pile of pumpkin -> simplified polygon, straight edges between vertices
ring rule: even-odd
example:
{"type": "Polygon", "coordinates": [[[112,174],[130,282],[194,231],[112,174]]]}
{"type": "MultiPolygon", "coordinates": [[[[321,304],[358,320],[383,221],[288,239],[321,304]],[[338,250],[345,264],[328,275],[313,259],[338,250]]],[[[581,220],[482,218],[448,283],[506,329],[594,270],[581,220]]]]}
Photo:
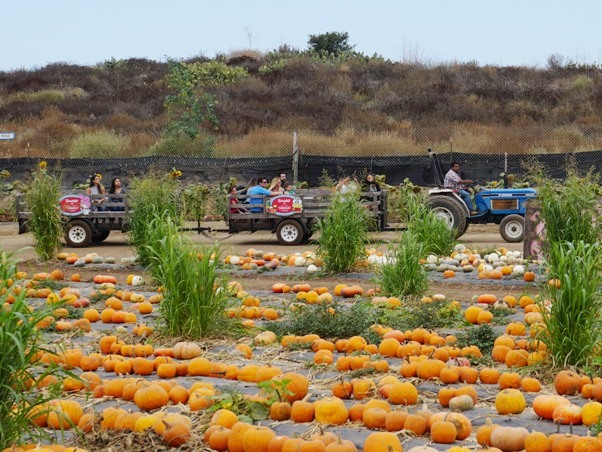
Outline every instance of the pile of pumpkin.
{"type": "Polygon", "coordinates": [[[307,251],[302,253],[284,254],[279,254],[271,252],[264,253],[264,251],[251,248],[246,251],[245,255],[229,255],[225,257],[223,261],[225,265],[237,266],[244,270],[257,270],[263,267],[267,269],[275,269],[281,265],[295,267],[306,267],[306,271],[310,273],[315,273],[323,264],[322,259],[313,252],[307,251]]]}
{"type": "MultiPolygon", "coordinates": [[[[353,442],[345,440],[331,432],[324,432],[313,435],[307,438],[303,437],[291,438],[285,435],[278,435],[268,427],[256,426],[239,421],[235,414],[226,410],[218,410],[211,419],[210,426],[205,432],[204,439],[214,451],[243,452],[357,452],[357,448],[353,442]]],[[[400,440],[395,434],[387,432],[374,432],[367,437],[362,446],[365,452],[399,452],[403,450],[400,440]]],[[[323,416],[324,411],[333,407],[325,404],[315,406],[316,418],[323,416]]],[[[311,409],[315,408],[311,404],[311,409]]]]}

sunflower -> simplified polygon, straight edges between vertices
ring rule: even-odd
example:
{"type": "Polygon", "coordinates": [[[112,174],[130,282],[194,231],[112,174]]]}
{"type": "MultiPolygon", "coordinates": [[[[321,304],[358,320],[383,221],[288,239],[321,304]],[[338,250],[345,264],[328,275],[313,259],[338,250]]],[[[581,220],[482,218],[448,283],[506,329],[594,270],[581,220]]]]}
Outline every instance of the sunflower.
{"type": "Polygon", "coordinates": [[[168,176],[169,177],[173,179],[176,179],[181,177],[182,176],[182,172],[174,167],[175,168],[172,168],[168,176]]]}

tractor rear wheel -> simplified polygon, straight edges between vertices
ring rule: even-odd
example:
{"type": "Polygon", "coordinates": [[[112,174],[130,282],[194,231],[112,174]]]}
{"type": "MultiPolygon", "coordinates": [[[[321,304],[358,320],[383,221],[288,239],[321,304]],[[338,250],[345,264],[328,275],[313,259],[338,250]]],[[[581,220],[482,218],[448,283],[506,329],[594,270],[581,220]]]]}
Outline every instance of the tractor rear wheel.
{"type": "Polygon", "coordinates": [[[525,223],[524,217],[516,214],[505,216],[500,223],[500,233],[503,239],[507,242],[513,243],[522,241],[524,239],[525,223]]]}
{"type": "Polygon", "coordinates": [[[463,206],[458,203],[462,202],[450,196],[444,196],[436,195],[429,198],[428,203],[432,210],[434,210],[437,216],[441,219],[451,228],[456,230],[456,238],[457,238],[463,235],[467,228],[467,217],[464,211],[463,206]]]}

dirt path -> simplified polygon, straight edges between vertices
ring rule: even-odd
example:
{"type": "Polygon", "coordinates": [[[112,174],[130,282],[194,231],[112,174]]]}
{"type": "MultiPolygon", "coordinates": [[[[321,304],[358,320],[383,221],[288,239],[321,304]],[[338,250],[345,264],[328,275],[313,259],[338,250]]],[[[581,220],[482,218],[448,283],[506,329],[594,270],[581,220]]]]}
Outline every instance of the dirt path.
{"type": "MultiPolygon", "coordinates": [[[[216,239],[220,243],[225,254],[240,254],[251,248],[278,253],[287,253],[315,250],[317,244],[313,243],[296,246],[283,246],[279,244],[274,234],[262,231],[253,233],[243,233],[226,238],[227,233],[217,233],[213,238],[195,233],[186,233],[195,243],[212,244],[216,239]]],[[[500,237],[497,225],[471,225],[466,234],[459,241],[471,248],[483,249],[504,246],[509,249],[516,250],[522,250],[523,246],[522,242],[516,243],[507,243],[500,237]]],[[[68,252],[73,251],[79,254],[96,253],[104,257],[115,257],[117,261],[125,257],[130,257],[134,256],[134,250],[127,244],[127,235],[119,232],[112,232],[108,239],[102,243],[82,249],[64,248],[68,252]]],[[[0,223],[0,248],[10,252],[14,252],[34,245],[32,234],[19,235],[17,223],[0,223]]],[[[371,236],[374,241],[374,246],[385,248],[392,242],[396,241],[398,232],[382,232],[371,236]]],[[[19,254],[22,260],[35,259],[36,255],[33,249],[26,249],[19,254]]],[[[224,228],[224,223],[212,223],[211,226],[217,228],[224,228]]]]}

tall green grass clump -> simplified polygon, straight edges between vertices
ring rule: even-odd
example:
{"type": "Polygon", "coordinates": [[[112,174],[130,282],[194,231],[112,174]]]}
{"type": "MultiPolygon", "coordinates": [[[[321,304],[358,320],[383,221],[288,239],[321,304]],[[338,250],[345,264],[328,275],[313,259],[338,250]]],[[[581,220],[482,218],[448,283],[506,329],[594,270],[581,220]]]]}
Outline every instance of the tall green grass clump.
{"type": "Polygon", "coordinates": [[[545,224],[546,244],[565,242],[575,243],[581,241],[592,244],[597,242],[601,235],[602,229],[599,217],[599,200],[600,193],[599,177],[591,171],[581,178],[574,169],[569,167],[565,183],[560,183],[540,175],[536,179],[538,194],[537,198],[540,205],[540,212],[545,224]]]}
{"type": "Polygon", "coordinates": [[[558,280],[560,284],[547,284],[542,288],[541,299],[551,301],[550,310],[541,300],[539,303],[545,327],[540,333],[538,339],[544,342],[553,359],[553,364],[561,367],[589,365],[602,346],[602,322],[599,315],[602,310],[602,293],[599,289],[602,283],[602,251],[599,243],[573,242],[552,242],[548,248],[548,259],[552,265],[549,269],[551,278],[558,280]]]}
{"type": "Polygon", "coordinates": [[[64,219],[59,210],[60,188],[60,179],[46,171],[46,162],[41,162],[33,174],[33,179],[25,189],[25,199],[31,213],[28,223],[28,227],[34,238],[34,249],[42,261],[48,261],[53,258],[62,247],[62,239],[64,232],[64,219]]]}
{"type": "Polygon", "coordinates": [[[425,270],[419,261],[424,255],[424,245],[412,231],[408,230],[401,235],[400,242],[395,246],[392,253],[388,255],[387,261],[383,263],[378,272],[378,278],[382,291],[386,294],[399,297],[412,296],[416,296],[425,293],[428,288],[428,278],[425,270]]]}
{"type": "Polygon", "coordinates": [[[322,255],[325,267],[329,272],[346,272],[351,270],[359,259],[365,257],[365,244],[367,240],[370,221],[370,217],[360,201],[359,195],[349,192],[342,194],[338,193],[334,195],[324,218],[318,221],[317,227],[320,232],[317,252],[322,255]]]}
{"type": "Polygon", "coordinates": [[[545,328],[540,335],[553,359],[553,364],[560,366],[572,365],[576,366],[589,365],[602,344],[602,323],[599,316],[602,308],[602,297],[599,289],[602,282],[602,248],[599,242],[601,233],[598,177],[591,172],[579,177],[573,164],[569,163],[566,180],[562,183],[543,177],[541,171],[536,180],[538,187],[538,199],[541,217],[545,226],[543,250],[549,280],[556,280],[560,284],[547,284],[541,288],[541,299],[550,301],[552,306],[549,310],[540,302],[545,328]]]}
{"type": "Polygon", "coordinates": [[[51,387],[46,391],[37,390],[35,382],[41,381],[44,377],[51,374],[56,376],[60,379],[65,373],[55,365],[44,367],[37,359],[38,352],[44,351],[41,332],[36,326],[41,320],[50,315],[56,305],[42,307],[31,312],[25,300],[25,289],[19,292],[13,290],[10,280],[15,278],[17,269],[13,255],[0,250],[0,351],[0,424],[0,449],[7,448],[15,443],[19,443],[21,438],[26,438],[29,442],[44,438],[48,435],[31,420],[35,414],[41,414],[47,411],[46,403],[59,395],[61,382],[57,387],[51,387]],[[3,307],[10,293],[16,299],[9,308],[3,307]]]}
{"type": "Polygon", "coordinates": [[[151,220],[160,217],[170,218],[176,225],[181,225],[181,218],[176,197],[176,191],[178,187],[178,183],[175,177],[166,176],[153,172],[148,176],[132,179],[131,188],[128,192],[129,220],[130,233],[129,238],[131,244],[136,250],[139,262],[146,267],[150,264],[151,254],[150,250],[154,248],[154,241],[157,237],[155,229],[157,225],[151,225],[151,220]]]}
{"type": "Polygon", "coordinates": [[[406,199],[407,219],[406,224],[407,228],[420,243],[424,245],[423,254],[449,255],[452,251],[456,243],[455,236],[455,231],[448,226],[445,221],[438,217],[434,211],[428,207],[426,200],[421,194],[411,191],[405,191],[406,199]]]}
{"type": "Polygon", "coordinates": [[[176,337],[187,337],[197,339],[219,331],[224,331],[224,310],[228,297],[227,280],[218,273],[220,253],[217,247],[197,249],[192,242],[179,234],[179,224],[169,215],[158,215],[149,221],[157,237],[147,246],[150,257],[149,268],[154,278],[163,288],[164,299],[161,304],[160,311],[165,327],[166,334],[176,337]]]}

